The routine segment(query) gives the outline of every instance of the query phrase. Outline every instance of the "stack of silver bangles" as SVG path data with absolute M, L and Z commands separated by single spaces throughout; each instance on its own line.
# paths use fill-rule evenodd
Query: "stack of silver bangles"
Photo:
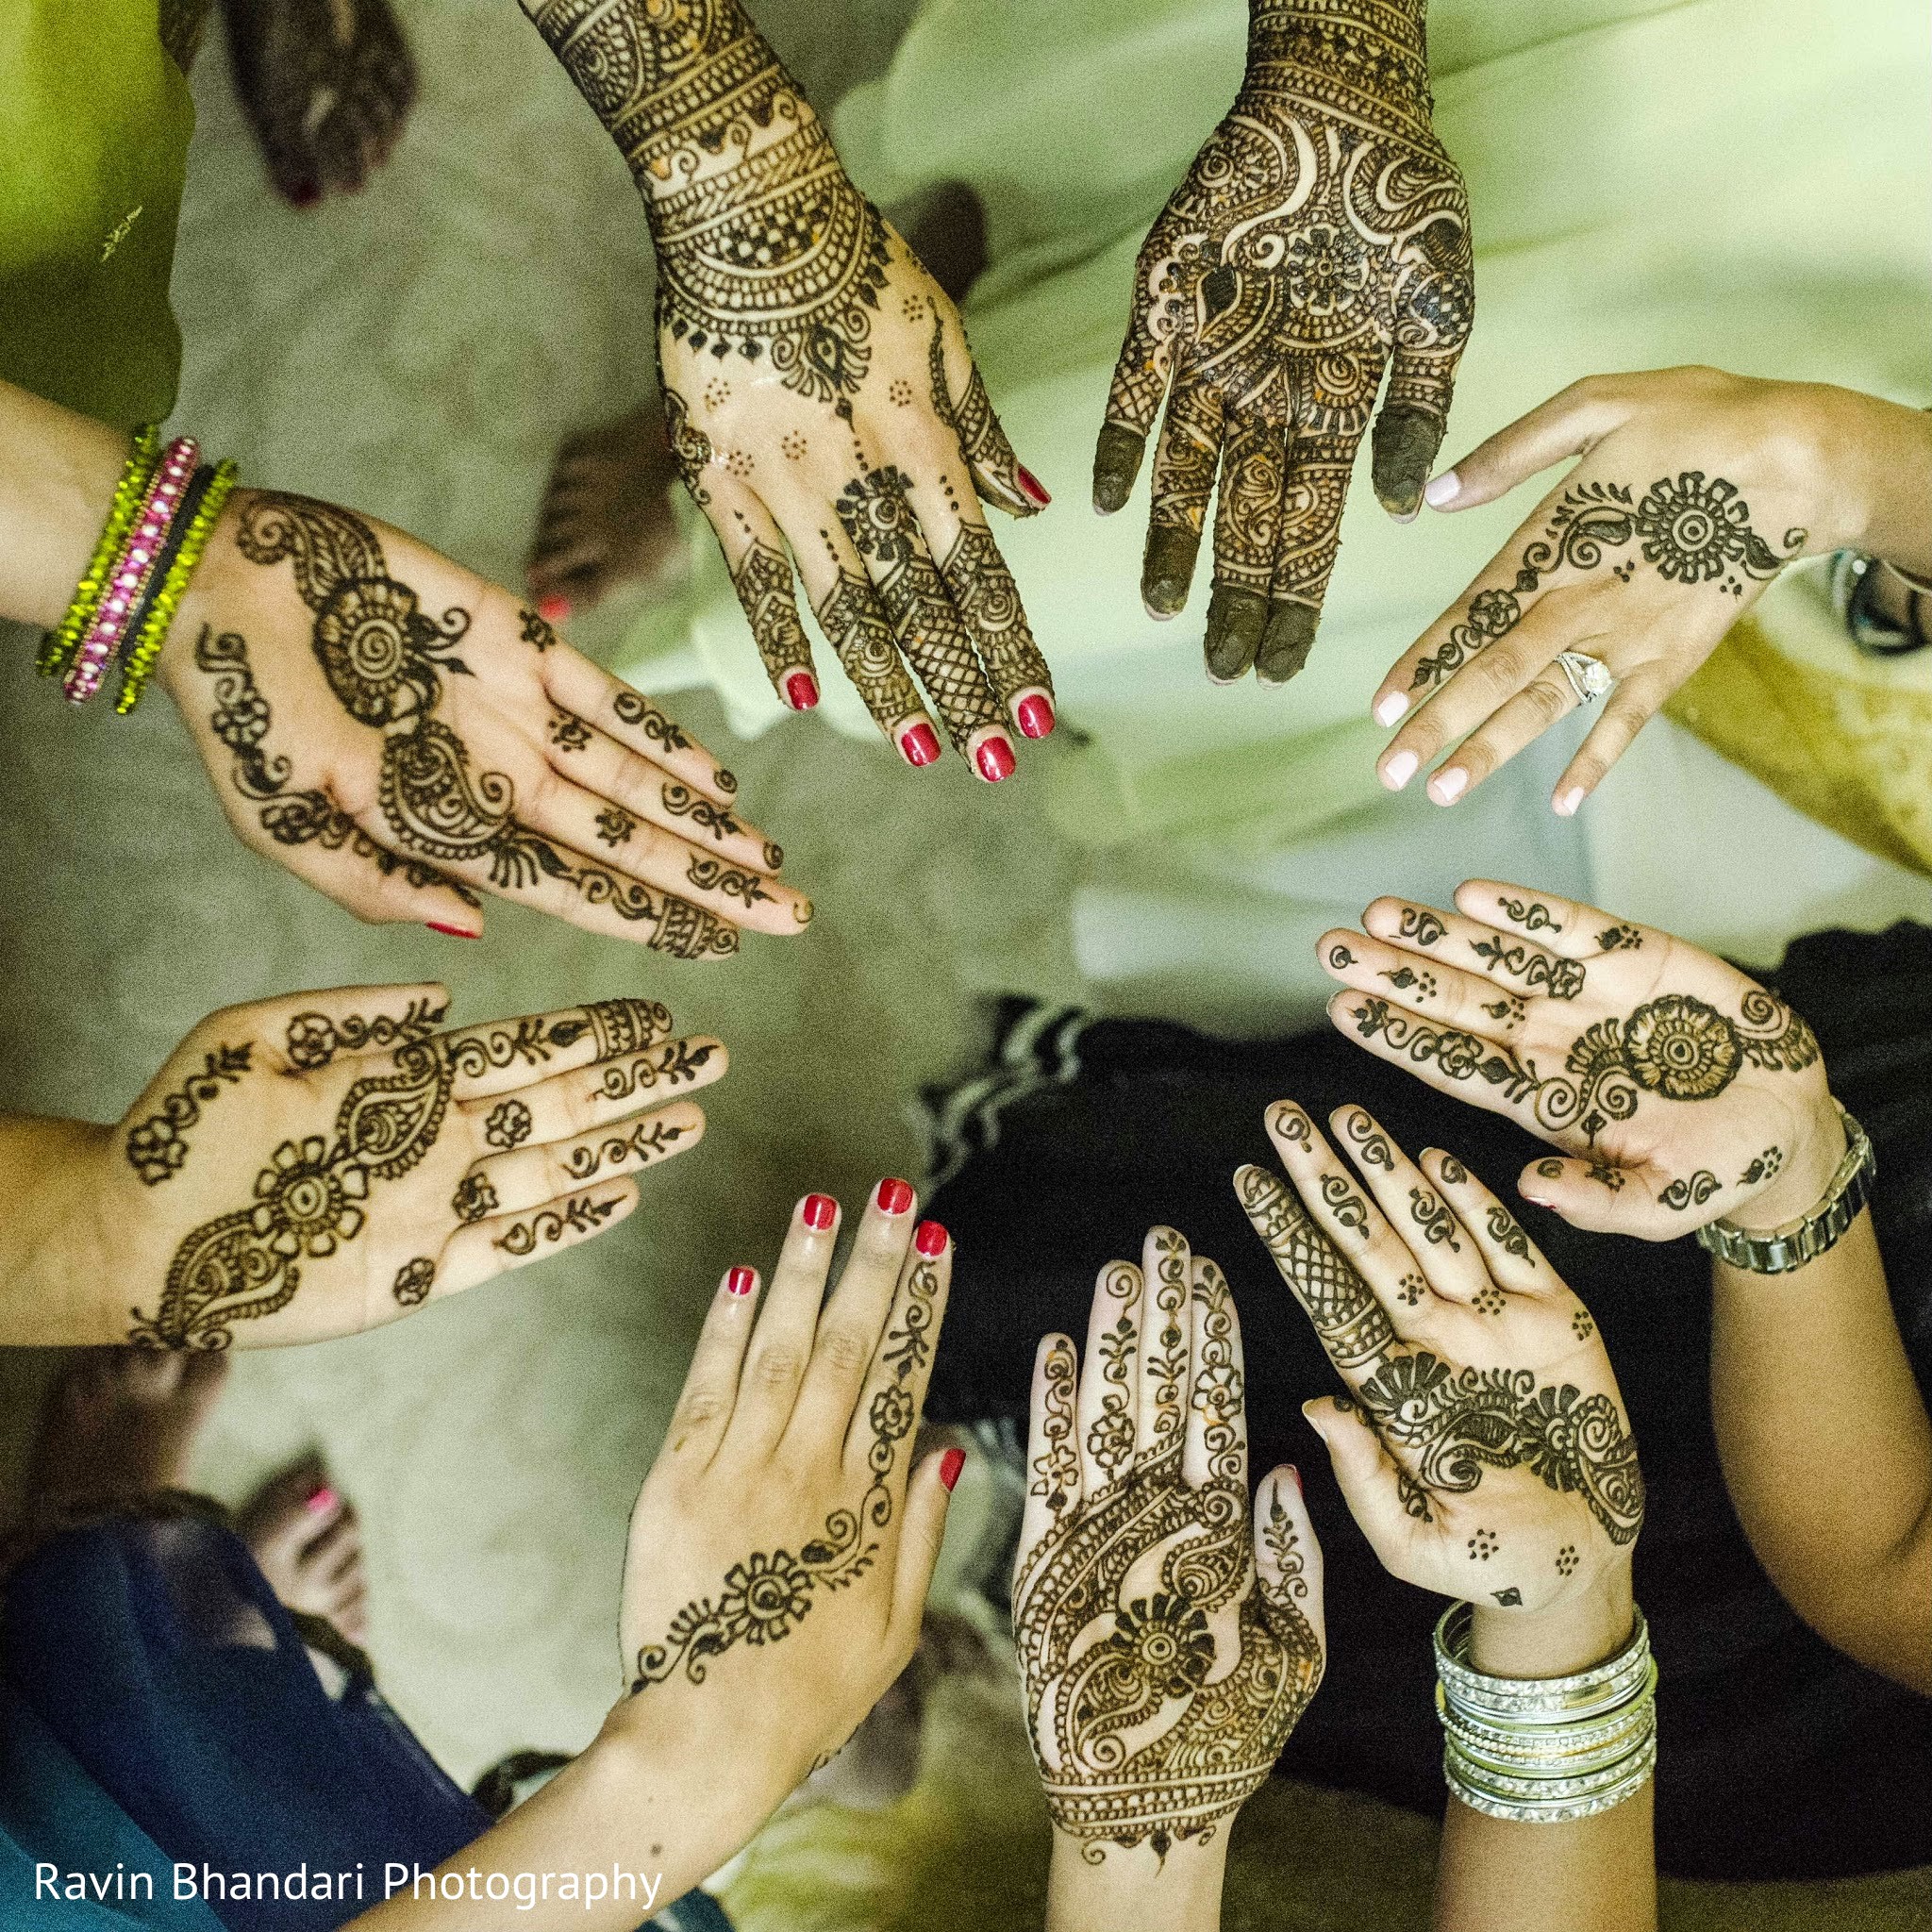
M 1488 1675 L 1468 1665 L 1472 1606 L 1453 1605 L 1436 1625 L 1437 1710 L 1445 1732 L 1444 1776 L 1450 1791 L 1466 1806 L 1492 1817 L 1521 1823 L 1552 1824 L 1581 1819 L 1609 1809 L 1634 1795 L 1653 1774 L 1656 1757 L 1655 1666 L 1643 1616 L 1637 1611 L 1631 1640 L 1617 1655 L 1587 1671 L 1553 1679 L 1517 1679 Z

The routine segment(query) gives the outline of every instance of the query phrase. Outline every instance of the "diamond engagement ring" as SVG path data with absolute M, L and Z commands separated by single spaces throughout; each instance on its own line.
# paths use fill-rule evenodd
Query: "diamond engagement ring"
M 1579 706 L 1586 706 L 1607 694 L 1612 688 L 1614 680 L 1607 666 L 1599 659 L 1583 653 L 1567 651 L 1558 654 L 1557 660 L 1577 699 Z

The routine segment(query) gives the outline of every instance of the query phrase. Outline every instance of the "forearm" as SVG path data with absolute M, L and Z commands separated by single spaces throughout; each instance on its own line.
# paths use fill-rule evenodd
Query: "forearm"
M 1712 1400 L 1720 1454 L 1728 1490 L 1753 1548 L 1782 1593 L 1818 1632 L 1862 1662 L 1921 1690 L 1932 1691 L 1932 1429 L 1890 1305 L 1869 1211 L 1824 1256 L 1786 1275 L 1760 1275 L 1713 1264 Z
M 518 0 L 521 6 L 616 142 L 654 218 L 657 201 L 741 169 L 749 158 L 808 129 L 830 151 L 810 108 L 738 0 L 716 0 L 708 6 L 655 7 L 650 0 Z
M 90 1182 L 109 1129 L 67 1119 L 0 1115 L 0 1200 L 8 1204 L 0 1219 L 0 1346 L 95 1345 L 125 1338 L 127 1292 L 100 1264 Z
M 1636 1795 L 1591 1818 L 1561 1824 L 1526 1824 L 1493 1818 L 1449 1799 L 1438 1871 L 1434 1923 L 1438 1932 L 1544 1932 L 1547 1927 L 1590 1927 L 1591 1932 L 1653 1932 L 1657 1920 L 1652 1789 L 1647 1782 Z M 1476 1608 L 1472 1621 L 1470 1663 L 1498 1676 L 1557 1677 L 1589 1668 L 1621 1649 L 1629 1640 L 1634 1613 L 1627 1565 L 1587 1600 L 1531 1617 Z
M 627 1932 L 725 1862 L 750 1834 L 726 1802 L 736 1767 L 714 1760 L 700 1770 L 698 1758 L 608 1724 L 592 1745 L 535 1795 L 436 1870 L 435 1880 L 407 1887 L 351 1922 L 345 1932 Z M 630 1874 L 636 1890 L 611 1886 L 621 1895 L 587 1900 L 582 1877 L 610 1878 Z M 504 1896 L 491 1900 L 492 1875 Z
M 1081 1841 L 1055 1829 L 1048 1886 L 1045 1932 L 1215 1932 L 1219 1925 L 1228 1835 L 1233 1818 L 1217 1826 L 1211 1840 L 1175 1845 L 1160 1857 L 1148 1846 L 1108 1845 L 1099 1864 L 1090 1863 L 1082 1855 Z
M 0 616 L 46 628 L 58 625 L 87 567 L 129 453 L 129 440 L 115 429 L 0 382 Z

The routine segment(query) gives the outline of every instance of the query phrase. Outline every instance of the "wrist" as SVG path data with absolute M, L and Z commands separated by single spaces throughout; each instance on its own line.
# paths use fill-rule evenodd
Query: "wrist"
M 1298 73 L 1325 75 L 1353 93 L 1413 103 L 1426 116 L 1431 107 L 1426 43 L 1426 0 L 1249 0 L 1248 75 L 1275 82 Z
M 1089 1842 L 1054 1827 L 1048 1887 L 1046 1932 L 1213 1932 L 1219 1924 L 1229 1832 L 1233 1817 L 1218 1822 L 1210 1839 L 1187 1840 L 1170 1847 L 1163 1857 L 1148 1844 L 1124 1846 L 1101 1840 L 1105 1857 L 1091 1864 L 1083 1855 Z
M 1531 1679 L 1562 1676 L 1589 1669 L 1618 1652 L 1629 1641 L 1635 1620 L 1629 1555 L 1620 1552 L 1589 1589 L 1541 1611 L 1522 1612 L 1473 1605 L 1469 1660 L 1473 1667 L 1492 1675 Z
M 1807 1128 L 1775 1177 L 1766 1188 L 1723 1218 L 1726 1224 L 1750 1233 L 1763 1233 L 1810 1214 L 1822 1202 L 1846 1153 L 1848 1144 L 1841 1118 L 1827 1092 L 1809 1120 Z

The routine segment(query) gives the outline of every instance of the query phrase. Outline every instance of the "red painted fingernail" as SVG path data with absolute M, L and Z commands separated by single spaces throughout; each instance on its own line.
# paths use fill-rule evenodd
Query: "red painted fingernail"
M 944 1253 L 949 1240 L 947 1230 L 936 1221 L 927 1220 L 921 1223 L 915 1233 L 914 1244 L 919 1253 L 929 1257 L 935 1257 Z
M 756 1275 L 753 1270 L 741 1266 L 730 1269 L 725 1281 L 726 1291 L 732 1296 L 741 1298 L 750 1294 L 756 1284 Z
M 1016 465 L 1016 478 L 1020 489 L 1029 501 L 1041 508 L 1046 507 L 1052 500 L 1049 493 L 1033 474 L 1023 465 Z
M 288 192 L 288 198 L 291 206 L 299 210 L 306 210 L 317 205 L 321 198 L 320 190 L 314 183 L 303 182 L 296 185 Z
M 808 672 L 798 671 L 790 675 L 785 681 L 785 694 L 788 704 L 796 711 L 804 711 L 815 708 L 819 701 L 819 689 L 813 676 Z
M 1291 1464 L 1286 1466 L 1287 1473 L 1293 1481 L 1298 1494 L 1305 1494 L 1303 1483 L 1298 1468 Z
M 989 738 L 975 753 L 975 763 L 982 778 L 991 783 L 997 783 L 1010 775 L 1016 768 L 1012 747 L 1002 734 Z
M 807 1197 L 803 1205 L 802 1215 L 807 1226 L 816 1231 L 823 1231 L 832 1225 L 838 1211 L 838 1204 L 833 1198 L 820 1193 L 812 1193 Z
M 924 720 L 904 730 L 899 740 L 899 747 L 908 763 L 915 767 L 923 767 L 937 761 L 941 755 L 941 747 L 932 726 Z
M 1024 735 L 1030 740 L 1040 740 L 1050 734 L 1055 727 L 1056 716 L 1050 700 L 1041 695 L 1030 695 L 1021 700 L 1016 708 L 1017 723 Z
M 569 599 L 558 595 L 551 595 L 539 600 L 537 607 L 540 616 L 552 625 L 566 623 L 572 614 L 573 607 Z
M 941 1483 L 949 1493 L 954 1490 L 966 1459 L 966 1452 L 962 1449 L 954 1447 L 946 1450 L 941 1457 L 939 1474 Z
M 318 1485 L 306 1498 L 305 1507 L 309 1513 L 319 1515 L 332 1512 L 339 1506 L 340 1498 L 334 1488 L 325 1482 Z
M 909 1209 L 915 1196 L 910 1185 L 902 1179 L 889 1176 L 879 1182 L 875 1195 L 876 1205 L 882 1212 L 891 1215 L 902 1215 Z
M 427 929 L 441 935 L 465 940 L 480 939 L 480 933 L 437 922 L 425 922 Z

